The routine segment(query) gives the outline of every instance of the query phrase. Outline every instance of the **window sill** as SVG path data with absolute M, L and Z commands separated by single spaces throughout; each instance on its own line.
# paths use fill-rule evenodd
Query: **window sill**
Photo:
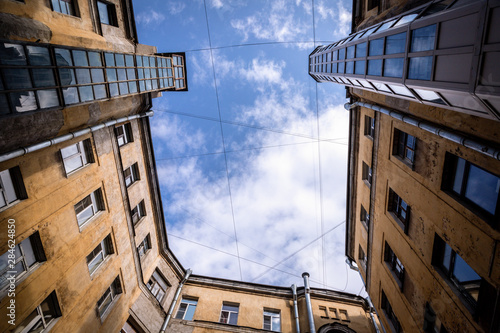
M 363 179 L 363 183 L 364 182 L 367 187 L 368 185 L 368 188 L 371 188 L 371 183 L 369 182 L 365 179 Z
M 90 278 L 92 281 L 98 274 L 98 273 L 101 269 L 101 268 L 105 266 L 110 259 L 112 255 L 113 254 L 110 254 L 106 256 L 106 257 L 97 267 L 91 274 L 89 270 L 89 274 Z
M 139 226 L 145 219 L 146 215 L 144 216 L 143 216 L 134 224 L 133 222 L 134 234 L 135 232 L 135 231 Z
M 394 212 L 390 211 L 388 211 L 389 214 L 392 218 L 399 226 L 402 230 L 404 234 L 408 234 L 406 225 L 405 224 Z M 409 218 L 408 219 L 409 221 Z
M 92 164 L 94 163 L 88 163 L 80 167 L 69 172 L 68 173 L 65 169 L 66 173 L 66 178 L 68 178 L 74 175 L 75 174 L 76 174 L 80 171 L 86 168 Z
M 400 156 L 396 154 L 391 155 L 397 160 L 403 164 L 408 167 L 413 171 L 415 171 L 415 163 L 414 161 L 412 162 L 407 159 L 403 158 Z
M 8 204 L 7 205 L 0 208 L 0 213 L 16 205 L 22 201 L 23 200 L 25 199 L 16 199 L 16 200 Z
M 92 222 L 93 221 L 99 218 L 99 216 L 103 215 L 104 214 L 104 210 L 100 210 L 95 214 L 83 223 L 84 224 L 79 225 L 77 219 L 77 224 L 79 227 L 79 229 L 80 233 L 84 231 Z
M 99 315 L 99 311 L 97 308 L 97 313 L 100 319 L 102 325 L 114 307 L 121 297 L 122 294 L 120 293 L 109 305 L 101 318 Z
M 126 184 L 126 188 L 128 189 L 132 188 L 135 184 L 139 183 L 140 179 L 138 179 L 136 180 L 129 185 L 127 186 Z

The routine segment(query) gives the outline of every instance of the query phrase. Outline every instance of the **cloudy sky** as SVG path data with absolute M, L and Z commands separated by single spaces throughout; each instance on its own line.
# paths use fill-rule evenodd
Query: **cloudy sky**
M 348 114 L 341 105 L 346 102 L 344 88 L 333 84 L 317 84 L 307 73 L 308 54 L 318 45 L 338 40 L 350 32 L 350 1 L 313 1 L 301 0 L 244 1 L 239 0 L 197 0 L 185 1 L 159 0 L 143 1 L 135 0 L 134 7 L 140 43 L 158 46 L 158 52 L 186 52 L 189 92 L 168 92 L 153 101 L 155 114 L 151 120 L 156 160 L 160 180 L 169 244 L 183 266 L 192 268 L 195 274 L 284 286 L 295 284 L 302 285 L 301 272 L 308 271 L 311 275 L 312 285 L 359 294 L 362 286 L 358 273 L 347 269 L 344 256 Z

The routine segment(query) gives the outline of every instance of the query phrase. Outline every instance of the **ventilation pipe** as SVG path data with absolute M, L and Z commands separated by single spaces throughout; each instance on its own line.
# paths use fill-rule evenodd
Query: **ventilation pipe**
M 310 333 L 314 333 L 316 332 L 315 328 L 314 319 L 311 302 L 310 293 L 309 277 L 309 273 L 305 272 L 302 275 L 302 276 L 304 280 L 305 296 L 306 305 L 308 316 L 309 323 Z
M 165 320 L 161 328 L 160 333 L 165 333 L 167 327 L 171 318 L 178 299 L 184 285 L 184 284 L 192 273 L 192 269 L 188 269 L 185 274 L 184 278 L 181 282 L 178 287 L 175 295 L 168 312 Z
M 500 161 L 500 150 L 488 145 L 467 138 L 461 134 L 449 129 L 444 128 L 428 122 L 422 121 L 402 113 L 392 110 L 373 104 L 358 101 L 351 104 L 347 102 L 344 106 L 348 111 L 357 106 L 361 106 L 384 114 L 404 122 L 408 124 L 446 139 L 471 149 L 475 151 Z
M 92 132 L 94 132 L 103 128 L 112 126 L 118 123 L 120 123 L 134 119 L 153 116 L 154 112 L 150 110 L 144 113 L 129 116 L 120 118 L 115 120 L 111 120 L 91 127 L 87 127 L 83 129 L 76 131 L 48 140 L 26 147 L 22 148 L 6 153 L 0 155 L 0 163 L 18 157 L 25 155 L 29 153 L 43 149 L 62 142 L 68 141 L 72 139 L 86 134 Z
M 293 298 L 294 316 L 296 328 L 296 333 L 300 333 L 300 326 L 298 310 L 297 298 L 297 294 L 296 285 L 294 284 L 292 284 L 291 288 L 292 290 Z

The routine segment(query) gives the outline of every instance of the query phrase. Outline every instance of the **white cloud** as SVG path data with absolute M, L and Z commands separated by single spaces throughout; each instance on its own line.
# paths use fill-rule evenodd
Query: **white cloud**
M 268 61 L 257 58 L 253 58 L 250 66 L 248 69 L 242 68 L 239 69 L 239 72 L 246 80 L 255 82 L 259 84 L 276 84 L 282 82 L 282 71 L 286 64 L 283 61 L 279 62 L 275 62 L 272 60 Z
M 140 24 L 150 25 L 156 25 L 164 21 L 165 20 L 165 16 L 163 14 L 152 9 L 147 10 L 149 11 L 144 11 L 136 15 L 136 22 Z
M 168 3 L 168 9 L 170 14 L 175 15 L 179 14 L 180 13 L 185 9 L 186 5 L 186 4 L 182 2 L 177 2 L 173 1 Z

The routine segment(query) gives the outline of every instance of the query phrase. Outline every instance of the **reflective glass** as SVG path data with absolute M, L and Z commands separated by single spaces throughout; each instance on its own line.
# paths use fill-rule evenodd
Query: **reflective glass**
M 136 93 L 137 91 L 137 86 L 136 82 L 128 82 L 129 89 L 130 93 Z
M 338 73 L 344 73 L 345 62 L 344 64 L 344 62 L 340 62 L 339 64 L 338 62 Z
M 104 82 L 104 74 L 102 69 L 91 69 L 92 81 L 94 83 Z
M 432 102 L 434 103 L 445 104 L 443 100 L 440 98 L 438 94 L 432 91 L 425 90 L 419 89 L 414 89 L 415 92 L 419 95 L 422 100 Z
M 458 254 L 456 254 L 455 259 L 455 264 L 454 266 L 453 275 L 458 281 L 462 283 L 472 281 L 476 281 L 481 280 L 481 278 Z
M 124 55 L 122 54 L 115 54 L 116 66 L 119 67 L 124 67 L 125 65 Z
M 75 66 L 88 66 L 88 62 L 87 58 L 86 53 L 85 51 L 77 50 L 72 50 Z
M 425 51 L 434 49 L 435 34 L 436 30 L 436 24 L 413 30 L 412 35 L 410 52 L 414 52 Z
M 22 92 L 10 93 L 9 95 L 11 102 L 11 104 L 17 112 L 22 112 L 31 111 L 37 109 L 37 106 L 35 96 L 33 91 L 26 91 Z
M 76 84 L 76 80 L 74 72 L 74 69 L 66 68 L 60 68 L 59 70 L 59 74 L 61 82 L 61 85 L 64 86 Z
M 129 93 L 128 90 L 128 84 L 125 82 L 121 82 L 120 84 L 119 82 L 120 95 L 124 95 Z
M 106 66 L 109 67 L 114 67 L 115 65 L 114 54 L 110 53 L 105 53 L 105 58 Z
M 340 49 L 338 50 L 339 52 L 339 60 L 341 60 L 345 59 L 345 48 Z
M 135 75 L 135 70 L 133 69 L 127 69 L 127 76 L 129 80 L 132 80 L 136 78 Z
M 26 58 L 23 47 L 22 45 L 6 43 L 3 44 L 4 47 L 0 47 L 0 63 L 6 65 L 26 65 Z
M 127 68 L 128 67 L 133 67 L 134 65 L 133 56 L 131 55 L 125 55 L 125 60 Z
M 140 56 L 136 56 L 137 67 L 142 67 L 143 65 L 142 61 L 142 57 Z
M 32 69 L 33 78 L 35 87 L 47 87 L 54 86 L 55 82 L 54 78 L 53 71 L 52 69 Z
M 80 97 L 82 102 L 93 100 L 93 93 L 92 86 L 82 86 L 84 87 L 79 87 Z
M 495 214 L 500 188 L 500 177 L 494 175 L 472 164 L 470 166 L 465 192 L 465 196 L 470 200 L 490 213 Z
M 32 87 L 29 73 L 28 69 L 18 68 L 4 68 L 3 71 L 7 89 L 23 89 Z
M 466 161 L 464 159 L 458 158 L 456 166 L 454 180 L 452 190 L 458 194 L 461 194 L 462 185 L 463 181 L 464 174 Z
M 408 77 L 409 79 L 424 80 L 431 80 L 432 60 L 433 56 L 428 56 L 426 57 L 414 57 L 410 58 L 409 63 L 409 68 Z
M 347 49 L 347 59 L 351 59 L 354 58 L 355 48 L 354 44 L 353 46 L 349 46 Z
M 354 66 L 354 62 L 352 61 L 350 61 L 346 63 L 346 74 L 352 74 L 353 72 Z
M 368 60 L 368 75 L 382 76 L 382 59 L 378 59 L 376 60 Z
M 194 315 L 194 313 L 196 309 L 196 305 L 192 305 L 188 306 L 186 313 L 184 317 L 185 320 L 192 320 Z
M 388 85 L 396 94 L 410 97 L 414 97 L 412 93 L 405 87 L 404 86 L 392 85 Z
M 95 52 L 88 52 L 88 54 L 90 65 L 91 66 L 99 67 L 102 66 L 101 58 L 99 53 Z
M 365 71 L 366 61 L 362 60 L 364 61 L 356 61 L 355 64 L 355 74 L 359 74 L 364 75 L 365 73 Z
M 386 37 L 386 47 L 385 54 L 389 54 L 402 53 L 405 51 L 406 39 L 406 32 L 402 33 L 396 34 L 395 35 L 391 35 Z
M 369 48 L 369 56 L 383 55 L 384 43 L 384 38 L 381 38 L 377 39 L 370 41 Z
M 394 26 L 394 27 L 402 25 L 412 21 L 418 16 L 418 13 L 412 13 L 414 14 L 409 14 L 404 16 L 398 20 L 398 21 Z
M 110 94 L 112 97 L 115 96 L 119 95 L 118 88 L 118 84 L 114 83 L 110 84 L 109 85 Z
M 403 70 L 404 58 L 393 58 L 391 59 L 385 59 L 384 70 L 384 74 L 383 75 L 387 77 L 396 77 L 401 78 L 403 73 Z
M 376 32 L 378 33 L 388 29 L 393 25 L 395 21 L 393 20 L 388 22 L 387 22 L 381 25 L 379 29 Z
M 79 101 L 79 99 L 76 87 L 69 87 L 71 88 L 67 88 L 63 89 L 63 93 L 65 104 L 69 105 L 70 104 L 78 103 Z
M 121 81 L 127 80 L 126 74 L 126 70 L 123 68 L 119 68 L 121 69 L 117 69 L 118 75 L 118 80 Z
M 356 58 L 363 57 L 367 56 L 366 55 L 366 42 L 355 45 L 357 46 L 356 47 Z
M 71 57 L 70 51 L 66 49 L 60 49 L 56 48 L 55 51 L 56 61 L 58 66 L 72 66 L 73 64 Z
M 51 62 L 49 53 L 48 48 L 44 47 L 32 46 L 30 45 L 25 48 L 27 48 L 29 60 L 31 65 L 40 65 L 42 66 L 47 65 L 51 65 Z
M 116 81 L 117 81 L 116 69 L 106 69 L 107 79 L 107 81 L 111 82 Z
M 94 85 L 93 87 L 94 91 L 95 99 L 102 99 L 107 97 L 106 94 L 106 90 L 104 85 Z
M 90 71 L 89 69 L 85 69 L 77 68 L 76 71 L 76 75 L 78 84 L 84 84 L 91 83 Z
M 99 14 L 100 22 L 106 24 L 110 25 L 108 10 L 108 5 L 99 1 L 97 1 L 98 10 Z
M 387 92 L 392 93 L 388 87 L 384 84 L 375 82 L 372 82 L 372 83 L 376 88 L 377 90 Z
M 50 90 L 38 90 L 37 93 L 38 101 L 39 99 L 40 108 L 47 108 L 52 107 L 59 106 L 59 101 L 58 97 L 57 92 L 54 88 Z

